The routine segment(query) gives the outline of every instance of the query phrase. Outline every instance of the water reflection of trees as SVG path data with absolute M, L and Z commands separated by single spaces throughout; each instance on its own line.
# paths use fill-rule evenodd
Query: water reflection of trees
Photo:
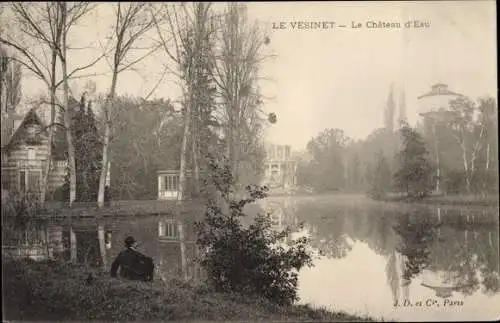
M 400 236 L 400 241 L 396 248 L 397 251 L 403 255 L 405 259 L 403 273 L 403 278 L 408 280 L 420 274 L 429 264 L 429 260 L 431 253 L 432 244 L 435 240 L 438 223 L 436 218 L 431 216 L 428 212 L 406 212 L 397 215 L 393 228 L 396 234 Z
M 341 259 L 347 256 L 356 242 L 366 243 L 375 253 L 385 258 L 387 280 L 396 297 L 400 286 L 405 285 L 405 278 L 414 278 L 425 270 L 437 273 L 444 272 L 448 280 L 459 288 L 455 289 L 468 295 L 481 289 L 483 293 L 491 294 L 500 293 L 498 222 L 492 222 L 488 214 L 459 211 L 440 211 L 428 209 L 406 211 L 390 210 L 385 206 L 365 208 L 361 205 L 337 206 L 326 203 L 297 203 L 290 200 L 285 200 L 270 204 L 274 208 L 280 208 L 280 212 L 274 212 L 276 225 L 281 229 L 288 226 L 297 232 L 303 220 L 308 226 L 313 249 L 317 249 L 323 257 Z M 141 251 L 154 257 L 159 269 L 177 274 L 182 270 L 179 243 L 166 243 L 162 237 L 171 235 L 174 241 L 178 241 L 176 226 L 171 230 L 166 227 L 170 219 L 156 218 L 103 223 L 86 223 L 79 226 L 41 221 L 18 222 L 14 219 L 3 219 L 2 224 L 2 246 L 24 246 L 22 250 L 36 246 L 46 257 L 86 262 L 91 266 L 100 266 L 112 260 L 122 248 L 124 237 L 132 234 L 141 244 Z M 192 243 L 195 239 L 191 224 L 184 218 L 186 228 L 186 246 L 187 262 L 191 264 L 195 249 Z
M 466 295 L 470 295 L 478 291 L 482 287 L 483 292 L 491 294 L 499 291 L 498 279 L 499 275 L 498 260 L 499 262 L 498 237 L 498 226 L 493 223 L 481 223 L 471 224 L 472 215 L 469 213 L 460 215 L 455 214 L 454 218 L 453 225 L 448 224 L 444 217 L 445 225 L 440 232 L 440 242 L 433 245 L 433 259 L 432 267 L 436 270 L 444 270 L 452 274 L 449 280 L 453 281 L 459 291 Z M 457 221 L 458 215 L 469 220 L 464 224 L 464 219 Z
M 298 221 L 306 221 L 311 228 L 310 233 L 313 247 L 319 249 L 321 254 L 327 257 L 340 259 L 347 256 L 352 248 L 352 243 L 357 241 L 365 243 L 377 254 L 386 257 L 386 271 L 388 283 L 396 294 L 399 287 L 427 271 L 436 273 L 446 273 L 443 277 L 443 283 L 453 283 L 455 290 L 469 296 L 482 288 L 482 292 L 490 294 L 498 293 L 500 289 L 498 235 L 498 225 L 489 214 L 483 214 L 483 210 L 478 212 L 459 210 L 444 211 L 430 208 L 420 209 L 416 208 L 406 211 L 389 211 L 385 207 L 367 209 L 361 206 L 341 207 L 309 203 L 300 205 L 297 211 Z
M 480 271 L 482 280 L 483 290 L 485 293 L 492 294 L 500 292 L 500 280 L 499 257 L 499 237 L 498 232 L 494 233 L 491 230 L 487 233 L 479 235 L 480 244 L 485 247 L 479 248 L 478 254 L 480 266 Z
M 308 206 L 305 210 L 300 208 L 298 210 L 304 213 L 298 213 L 298 217 L 301 220 L 305 220 L 311 228 L 310 232 L 311 236 L 311 246 L 319 251 L 319 255 L 338 259 L 345 257 L 352 249 L 352 237 L 349 233 L 350 230 L 346 215 L 345 210 L 341 209 L 333 209 L 326 213 L 324 211 L 321 207 Z M 303 216 L 307 214 L 310 216 Z M 314 220 L 310 221 L 312 217 Z
M 99 232 L 103 229 L 102 225 L 92 229 L 79 227 L 78 229 L 70 223 L 63 223 L 60 221 L 51 221 L 44 219 L 28 219 L 8 218 L 2 220 L 2 247 L 4 255 L 8 255 L 21 258 L 28 257 L 39 260 L 47 259 L 78 262 L 84 264 L 88 267 L 98 267 L 104 264 L 103 250 L 109 247 L 109 241 L 106 241 L 106 236 L 105 232 Z
M 360 207 L 341 208 L 329 207 L 325 205 L 303 205 L 298 211 L 298 216 L 299 220 L 303 220 L 313 227 L 312 234 L 312 242 L 313 246 L 319 249 L 325 256 L 335 258 L 342 258 L 348 255 L 354 242 L 362 242 L 366 244 L 379 255 L 388 255 L 394 249 L 396 242 L 392 228 L 393 214 L 380 209 L 374 209 L 370 210 Z
M 23 258 L 28 257 L 39 260 L 49 259 L 67 261 L 83 264 L 90 269 L 102 268 L 108 271 L 109 265 L 124 247 L 123 242 L 127 236 L 132 235 L 139 243 L 139 251 L 149 256 L 153 257 L 158 275 L 165 277 L 192 277 L 196 274 L 194 234 L 192 222 L 184 219 L 180 221 L 166 217 L 150 218 L 101 221 L 87 220 L 76 223 L 70 221 L 50 222 L 52 221 L 30 219 L 26 221 L 20 222 L 13 218 L 3 221 L 2 230 L 2 247 L 4 255 L 9 254 L 14 257 Z

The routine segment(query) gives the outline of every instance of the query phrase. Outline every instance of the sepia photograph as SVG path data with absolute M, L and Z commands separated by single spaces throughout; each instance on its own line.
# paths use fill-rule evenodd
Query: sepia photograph
M 500 294 L 497 33 L 496 2 L 491 0 L 433 1 L 163 2 L 0 2 L 0 51 L 2 312 L 3 322 L 168 322 L 380 322 L 493 321 L 500 320 Z

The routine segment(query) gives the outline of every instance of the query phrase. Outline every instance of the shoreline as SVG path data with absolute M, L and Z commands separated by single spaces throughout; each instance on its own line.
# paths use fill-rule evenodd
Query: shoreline
M 159 216 L 175 216 L 175 201 L 147 200 L 133 200 L 129 201 L 114 201 L 111 205 L 99 208 L 93 203 L 77 203 L 74 207 L 69 207 L 61 203 L 53 203 L 42 209 L 36 211 L 36 214 L 28 217 L 44 219 L 83 219 L 106 218 L 138 217 Z M 204 205 L 198 201 L 187 201 L 180 205 L 180 209 L 181 215 L 189 214 L 198 212 L 204 208 Z M 5 213 L 5 217 L 13 217 L 13 215 L 9 215 L 8 212 L 4 212 L 4 207 L 2 207 L 2 214 Z
M 127 201 L 113 201 L 110 206 L 106 206 L 100 209 L 92 203 L 82 203 L 70 208 L 61 203 L 49 205 L 50 206 L 39 211 L 36 215 L 30 216 L 31 218 L 48 219 L 89 219 L 112 218 L 162 216 L 175 216 L 175 201 L 163 200 L 131 200 Z M 292 198 L 304 201 L 310 200 L 318 202 L 322 202 L 326 199 L 333 199 L 350 204 L 353 199 L 359 198 L 374 203 L 386 203 L 394 205 L 402 204 L 413 205 L 438 206 L 447 206 L 452 207 L 459 206 L 482 207 L 499 207 L 499 201 L 498 196 L 457 195 L 441 196 L 431 196 L 420 200 L 416 200 L 400 196 L 387 196 L 377 200 L 371 198 L 365 195 L 354 193 L 327 193 L 323 194 L 306 194 L 294 195 L 276 194 L 270 195 L 266 198 L 270 200 L 277 199 L 285 199 Z M 187 200 L 181 204 L 180 210 L 182 216 L 202 212 L 204 205 L 198 200 Z M 4 207 L 2 207 L 2 217 L 14 217 L 3 211 Z
M 498 196 L 488 195 L 490 196 L 462 195 L 449 195 L 447 196 L 430 196 L 420 200 L 417 200 L 406 197 L 394 196 L 388 196 L 380 199 L 377 201 L 392 203 L 403 203 L 421 205 L 450 206 L 471 206 L 494 207 L 499 207 L 499 201 Z
M 208 321 L 247 320 L 256 321 L 375 321 L 371 318 L 332 311 L 321 308 L 314 308 L 309 305 L 298 305 L 280 306 L 261 299 L 252 299 L 243 295 L 229 294 L 216 292 L 201 284 L 196 285 L 173 279 L 165 282 L 157 278 L 153 283 L 127 281 L 109 277 L 107 272 L 78 265 L 52 261 L 16 260 L 4 257 L 2 266 L 5 274 L 3 279 L 4 287 L 4 320 L 46 320 L 50 321 L 71 320 L 97 320 L 102 321 L 159 320 Z M 95 280 L 90 284 L 85 280 L 91 271 Z
M 421 200 L 417 200 L 406 197 L 394 195 L 390 195 L 379 199 L 371 199 L 367 194 L 360 193 L 324 192 L 326 193 L 311 194 L 307 193 L 295 194 L 270 194 L 268 198 L 285 198 L 314 199 L 314 198 L 323 199 L 329 197 L 336 199 L 348 199 L 358 197 L 362 197 L 368 200 L 377 202 L 418 204 L 435 205 L 448 205 L 481 206 L 491 207 L 499 205 L 499 199 L 498 195 L 494 195 L 492 194 L 484 196 L 469 194 L 471 195 L 436 195 L 427 197 Z

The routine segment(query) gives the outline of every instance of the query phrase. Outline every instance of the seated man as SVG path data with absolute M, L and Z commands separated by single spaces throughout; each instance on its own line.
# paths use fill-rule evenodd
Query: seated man
M 114 261 L 111 266 L 111 276 L 115 278 L 119 268 L 120 270 L 120 276 L 132 280 L 153 281 L 154 266 L 152 258 L 146 256 L 137 251 L 137 243 L 134 238 L 129 236 L 125 240 L 125 250 L 121 251 Z

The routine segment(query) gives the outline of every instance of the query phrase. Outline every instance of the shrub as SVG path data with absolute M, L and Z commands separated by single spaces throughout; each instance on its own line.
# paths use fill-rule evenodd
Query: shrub
M 241 217 L 245 216 L 243 209 L 248 203 L 252 203 L 267 196 L 267 187 L 253 186 L 247 186 L 248 197 L 236 200 L 232 191 L 233 181 L 229 166 L 224 161 L 222 167 L 209 156 L 208 163 L 211 183 L 206 184 L 216 189 L 212 191 L 211 196 L 207 196 L 207 207 L 204 221 L 196 223 L 199 246 L 206 251 L 201 262 L 207 273 L 207 283 L 218 291 L 227 292 L 234 292 L 264 298 L 281 305 L 291 304 L 298 299 L 297 295 L 298 271 L 304 266 L 312 266 L 311 256 L 306 250 L 307 238 L 302 238 L 296 240 L 285 246 L 279 242 L 288 234 L 288 230 L 278 232 L 272 229 L 270 220 L 268 216 L 259 214 L 252 225 L 244 228 L 240 221 Z

